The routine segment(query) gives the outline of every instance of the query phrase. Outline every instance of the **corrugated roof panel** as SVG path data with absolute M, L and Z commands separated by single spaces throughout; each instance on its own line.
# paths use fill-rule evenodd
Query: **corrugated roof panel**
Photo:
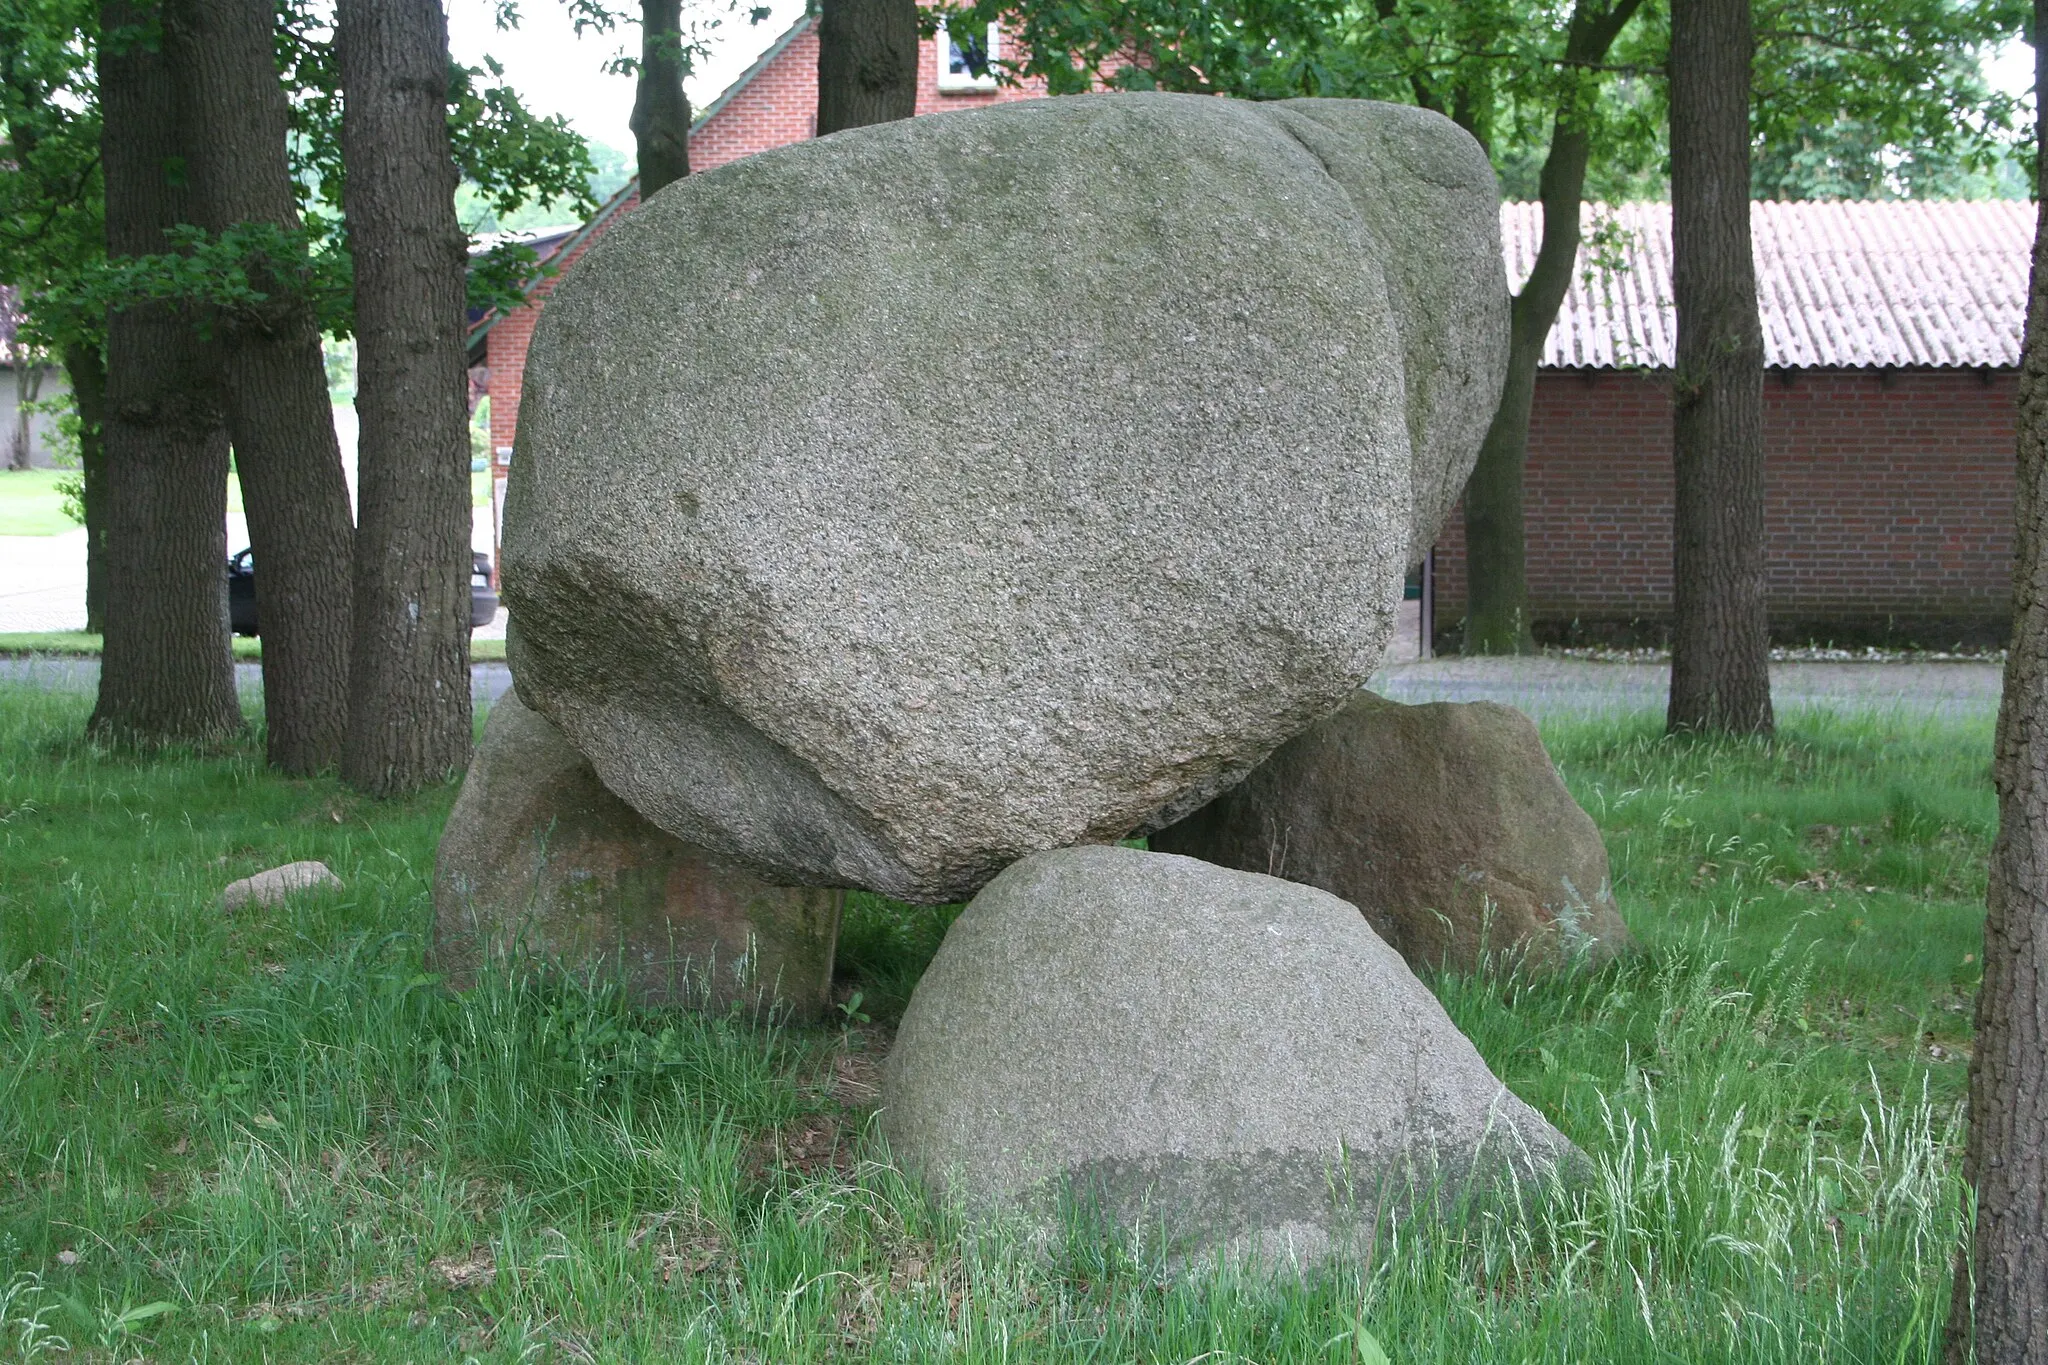
M 1784 368 L 1935 367 L 2010 367 L 2018 364 L 2036 215 L 2034 204 L 2016 201 L 1761 203 L 1752 205 L 1752 229 L 1767 366 Z M 1668 204 L 1583 205 L 1582 230 L 1589 237 L 1606 224 L 1619 232 L 1616 268 L 1603 267 L 1583 245 L 1567 296 L 1547 341 L 1542 364 L 1555 368 L 1671 367 L 1675 353 Z M 1501 206 L 1503 249 L 1510 285 L 1519 290 L 1532 269 L 1541 237 L 1541 205 L 1520 203 Z

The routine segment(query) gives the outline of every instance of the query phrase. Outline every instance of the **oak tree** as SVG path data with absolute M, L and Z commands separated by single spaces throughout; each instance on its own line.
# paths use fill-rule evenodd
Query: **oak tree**
M 237 731 L 243 724 L 234 686 L 224 577 L 227 443 L 217 350 L 198 336 L 186 311 L 173 302 L 143 301 L 113 310 L 106 323 L 107 379 L 103 431 L 109 511 L 105 639 L 92 732 L 126 742 L 211 741 Z M 170 231 L 196 215 L 182 167 L 188 141 L 154 15 L 124 0 L 105 0 L 97 56 L 108 257 L 142 258 L 167 250 Z
M 218 236 L 257 225 L 274 231 L 251 239 L 242 263 L 258 301 L 244 308 L 213 310 L 205 319 L 221 360 L 226 414 L 258 572 L 255 582 L 264 649 L 262 669 L 269 763 L 282 771 L 306 775 L 339 763 L 348 710 L 352 519 L 328 392 L 318 310 L 299 279 L 305 268 L 297 194 L 288 163 L 288 103 L 276 64 L 272 0 L 169 0 L 164 9 L 164 48 L 181 104 L 181 126 L 192 130 L 184 158 L 197 225 Z
M 915 111 L 919 37 L 917 0 L 821 0 L 819 26 L 817 136 L 845 129 L 911 117 Z
M 1969 1126 L 1964 1165 L 1975 1203 L 1973 1246 L 1958 1268 L 1945 1345 L 1948 1365 L 2028 1365 L 2048 1359 L 2048 201 L 2039 207 L 2019 385 L 2012 633 L 2006 659 L 1993 762 L 2000 817 L 1989 869 L 1982 982 L 1978 993 L 1970 1073 Z M 2048 46 L 2036 48 L 2036 91 L 2048 88 Z M 2048 0 L 2035 0 L 2035 32 L 2048 32 Z M 2037 167 L 2048 170 L 2043 141 L 2037 138 Z
M 438 0 L 337 0 L 337 42 L 343 99 L 344 206 L 353 261 L 358 358 L 358 487 L 351 701 L 341 774 L 352 786 L 378 796 L 409 792 L 466 765 L 471 742 L 471 700 L 468 674 L 470 521 L 464 324 L 467 242 L 452 207 L 459 178 L 447 118 L 449 60 L 446 24 Z
M 1674 394 L 1674 603 L 1668 728 L 1768 734 L 1773 727 L 1768 664 L 1762 413 L 1763 346 L 1750 227 L 1750 88 L 1754 38 L 1749 0 L 1672 0 L 1670 63 L 1673 283 L 1677 330 Z
M 668 184 L 689 175 L 690 105 L 682 83 L 688 67 L 682 27 L 681 0 L 641 0 L 642 53 L 638 67 L 635 100 L 629 125 L 635 137 L 640 194 L 643 202 Z

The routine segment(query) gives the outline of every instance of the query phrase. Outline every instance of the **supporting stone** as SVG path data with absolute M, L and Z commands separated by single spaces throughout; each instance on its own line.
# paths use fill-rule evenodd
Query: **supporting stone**
M 507 692 L 495 705 L 437 854 L 432 962 L 458 988 L 471 987 L 487 964 L 547 961 L 576 972 L 616 973 L 632 1001 L 641 1005 L 777 1011 L 796 1020 L 814 1019 L 827 1012 L 843 891 L 775 885 L 657 829 L 601 785 L 589 763 L 554 727 Z
M 1473 970 L 1487 960 L 1539 969 L 1610 957 L 1635 945 L 1611 895 L 1608 860 L 1598 829 L 1566 790 L 1527 715 L 1493 702 L 1405 705 L 1367 693 L 1278 750 L 1244 782 L 1186 820 L 1151 837 L 1151 848 L 1316 886 L 1358 906 L 1379 934 L 1415 968 Z

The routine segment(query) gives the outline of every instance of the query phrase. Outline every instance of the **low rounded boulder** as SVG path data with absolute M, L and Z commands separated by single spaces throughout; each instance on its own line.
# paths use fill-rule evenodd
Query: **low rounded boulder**
M 974 1208 L 1016 1210 L 1051 1230 L 1070 1209 L 1161 1240 L 1174 1255 L 1308 1264 L 1359 1241 L 1383 1211 L 1521 1180 L 1545 1180 L 1584 1159 L 1574 1146 L 1501 1083 L 1427 990 L 1350 905 L 1310 887 L 1183 858 L 1116 847 L 1084 847 L 1029 856 L 998 876 L 963 910 L 913 995 L 885 1069 L 881 1124 L 896 1160 L 940 1194 Z

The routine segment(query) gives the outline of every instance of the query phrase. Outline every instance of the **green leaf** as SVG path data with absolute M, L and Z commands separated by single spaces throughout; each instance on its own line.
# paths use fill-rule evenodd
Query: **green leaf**
M 110 1331 L 123 1333 L 133 1330 L 136 1326 L 175 1311 L 177 1305 L 169 1301 L 156 1301 L 125 1310 L 115 1318 L 109 1326 Z
M 1354 1331 L 1354 1340 L 1360 1365 L 1390 1365 L 1390 1359 L 1375 1336 L 1361 1324 Z

